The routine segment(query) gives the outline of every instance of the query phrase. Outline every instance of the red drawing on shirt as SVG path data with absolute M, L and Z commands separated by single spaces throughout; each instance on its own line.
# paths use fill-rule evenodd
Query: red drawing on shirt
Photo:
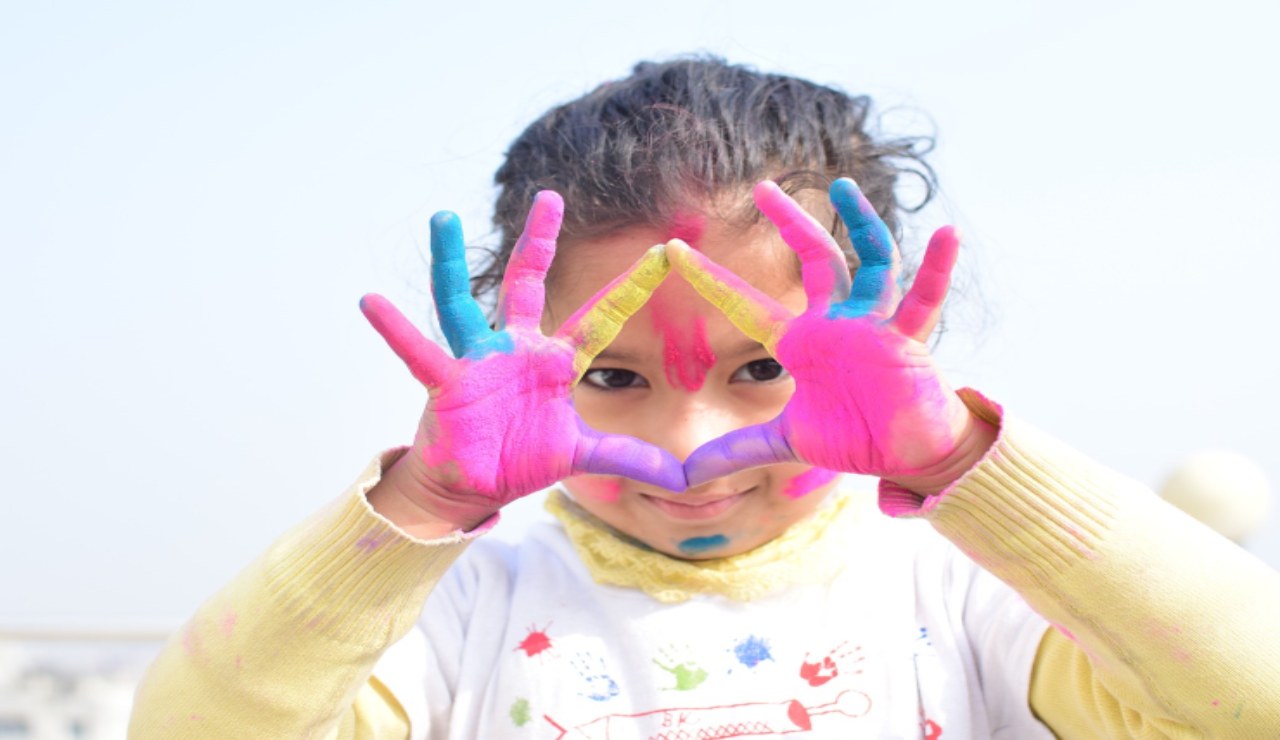
M 938 740 L 943 733 L 942 729 L 934 720 L 925 719 L 922 724 L 922 730 L 925 740 Z
M 643 738 L 647 740 L 682 740 L 686 738 L 709 740 L 755 736 L 775 736 L 811 731 L 813 717 L 826 714 L 842 714 L 851 718 L 862 717 L 870 711 L 873 702 L 867 694 L 854 690 L 845 690 L 830 703 L 808 707 L 795 699 L 773 702 L 756 702 L 706 707 L 667 708 L 632 714 L 614 714 L 602 716 L 584 724 L 567 729 L 545 714 L 544 719 L 560 732 L 556 740 L 568 737 L 592 740 L 620 740 L 624 738 Z
M 843 660 L 852 656 L 858 655 L 852 662 L 856 664 L 862 661 L 860 645 L 850 650 L 842 650 L 847 643 L 840 643 L 819 660 L 815 662 L 809 662 L 810 655 L 806 652 L 805 659 L 800 666 L 799 673 L 800 677 L 808 682 L 810 686 L 821 686 L 836 677 L 840 672 L 837 660 Z M 854 675 L 862 671 L 853 671 Z M 851 661 L 845 661 L 846 665 Z
M 551 640 L 545 631 L 550 624 L 550 622 L 540 630 L 534 625 L 530 625 L 528 634 L 514 650 L 523 650 L 527 656 L 531 657 L 535 656 L 548 649 L 552 646 Z

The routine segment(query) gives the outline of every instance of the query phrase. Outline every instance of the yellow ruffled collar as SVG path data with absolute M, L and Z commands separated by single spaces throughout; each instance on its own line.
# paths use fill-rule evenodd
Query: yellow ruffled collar
M 665 604 L 682 602 L 697 594 L 716 594 L 740 601 L 757 599 L 792 585 L 830 581 L 846 564 L 846 558 L 839 557 L 835 548 L 848 547 L 849 539 L 843 534 L 858 520 L 860 507 L 851 504 L 858 497 L 838 490 L 811 516 L 791 527 L 779 537 L 748 552 L 720 559 L 692 561 L 675 558 L 653 550 L 621 533 L 577 505 L 559 488 L 549 493 L 544 507 L 559 520 L 578 554 L 597 583 L 639 589 Z

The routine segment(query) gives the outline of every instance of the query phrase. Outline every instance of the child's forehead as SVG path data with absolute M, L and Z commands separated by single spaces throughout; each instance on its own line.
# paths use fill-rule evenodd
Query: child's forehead
M 677 237 L 764 292 L 771 294 L 787 291 L 800 283 L 799 262 L 793 251 L 782 241 L 774 227 L 766 222 L 747 226 L 738 226 L 699 214 L 692 214 L 664 227 L 644 225 L 623 227 L 595 237 L 565 241 L 560 244 L 547 284 L 548 298 L 578 299 L 580 303 L 622 273 L 653 246 Z M 684 282 L 674 274 L 666 280 Z

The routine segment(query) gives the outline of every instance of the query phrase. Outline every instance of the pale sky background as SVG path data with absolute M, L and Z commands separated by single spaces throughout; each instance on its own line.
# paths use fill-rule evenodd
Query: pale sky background
M 0 626 L 172 628 L 281 532 L 339 494 L 376 450 L 410 440 L 425 394 L 357 312 L 360 294 L 381 291 L 423 322 L 429 311 L 423 250 L 431 212 L 456 209 L 475 243 L 487 242 L 492 173 L 507 144 L 539 112 L 626 72 L 636 60 L 700 51 L 874 95 L 884 108 L 908 106 L 933 118 L 943 197 L 914 223 L 921 232 L 953 220 L 967 231 L 964 273 L 978 277 L 939 353 L 953 383 L 970 384 L 1087 453 L 1154 486 L 1187 452 L 1221 446 L 1249 455 L 1280 481 L 1280 353 L 1276 348 L 1280 143 L 1275 2 L 1077 2 L 827 2 L 788 12 L 780 2 L 698 0 L 604 3 L 551 1 L 535 3 L 116 2 L 6 3 L 0 11 L 0 337 L 0 456 L 6 481 L 0 518 Z M 1274 511 L 1250 548 L 1280 567 L 1280 521 Z M 530 504 L 502 524 L 511 538 L 538 508 Z M 889 116 L 890 127 L 920 126 L 918 113 Z

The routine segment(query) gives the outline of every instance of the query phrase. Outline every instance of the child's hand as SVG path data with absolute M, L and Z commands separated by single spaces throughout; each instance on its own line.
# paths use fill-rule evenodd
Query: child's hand
M 625 320 L 642 306 L 670 269 L 662 247 L 653 248 L 624 274 L 605 287 L 550 337 L 541 334 L 545 276 L 553 257 L 563 209 L 559 195 L 547 190 L 537 195 L 504 277 L 495 332 L 470 294 L 460 223 L 453 213 L 439 213 L 431 220 L 432 290 L 442 328 L 456 359 L 428 340 L 383 297 L 370 294 L 360 304 L 369 321 L 429 391 L 429 399 L 411 452 L 405 456 L 416 491 L 406 494 L 432 520 L 442 520 L 469 529 L 509 502 L 576 473 L 597 473 L 623 476 L 675 490 L 685 489 L 682 464 L 666 451 L 630 437 L 603 434 L 585 425 L 572 406 L 571 391 L 596 354 L 613 340 Z
M 808 307 L 799 317 L 681 242 L 668 243 L 668 257 L 681 275 L 746 334 L 759 342 L 793 375 L 797 389 L 780 416 L 767 423 L 734 431 L 696 449 L 685 462 L 690 486 L 745 468 L 778 462 L 800 461 L 830 469 L 880 476 L 919 493 L 933 493 L 945 487 L 977 461 L 992 439 L 993 430 L 972 415 L 940 375 L 925 343 L 937 322 L 958 249 L 958 238 L 950 226 L 933 235 L 912 288 L 900 302 L 897 281 L 899 254 L 891 234 L 853 181 L 843 178 L 832 185 L 831 199 L 848 228 L 861 264 L 851 282 L 846 261 L 830 234 L 772 182 L 761 183 L 755 190 L 756 203 L 800 257 Z

